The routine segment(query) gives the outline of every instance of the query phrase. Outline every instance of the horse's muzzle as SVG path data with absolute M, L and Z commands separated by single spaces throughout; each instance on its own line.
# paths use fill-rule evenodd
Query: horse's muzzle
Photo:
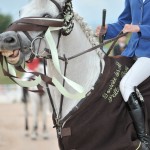
M 20 42 L 16 32 L 12 31 L 7 31 L 9 32 L 5 32 L 1 34 L 0 35 L 0 54 L 6 57 L 8 62 L 12 64 L 18 63 L 16 62 L 19 60 L 20 50 Z
M 11 51 L 15 50 L 20 49 L 20 42 L 18 37 L 16 33 L 17 32 L 11 31 L 7 31 L 9 32 L 5 32 L 1 34 L 0 35 L 0 52 L 4 51 L 8 50 L 6 51 Z

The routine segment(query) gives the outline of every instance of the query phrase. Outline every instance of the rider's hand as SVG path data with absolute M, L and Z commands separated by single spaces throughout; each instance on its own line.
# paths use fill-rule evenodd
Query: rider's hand
M 124 32 L 122 33 L 128 33 L 126 32 L 131 33 L 136 32 L 140 32 L 140 27 L 138 25 L 126 24 L 125 25 L 122 31 Z
M 95 35 L 98 36 L 99 36 L 99 34 L 101 30 L 101 26 L 98 26 L 96 29 Z M 105 29 L 101 32 L 105 32 L 103 33 L 105 34 L 107 30 L 107 25 L 103 28 Z

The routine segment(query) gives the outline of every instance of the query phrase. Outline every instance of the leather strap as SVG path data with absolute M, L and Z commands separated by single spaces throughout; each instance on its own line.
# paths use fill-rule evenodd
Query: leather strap
M 25 17 L 27 18 L 22 18 L 13 23 L 8 27 L 7 31 L 45 31 L 47 30 L 49 26 L 54 27 L 63 27 L 63 23 L 64 25 L 63 21 L 59 20 L 61 21 L 57 20 L 42 20 L 41 18 L 35 17 Z
M 63 10 L 59 4 L 60 3 L 58 3 L 54 0 L 49 0 L 51 1 L 55 4 L 58 9 L 60 13 L 64 11 Z
M 63 138 L 64 137 L 71 136 L 71 128 L 62 128 L 61 131 L 61 137 Z
M 13 24 L 6 30 L 9 31 L 45 31 L 49 28 L 48 27 L 33 25 L 21 24 L 23 25 L 19 24 Z
M 63 26 L 63 20 L 62 22 L 60 18 L 59 20 L 55 19 L 55 20 L 47 18 L 46 19 L 38 17 L 24 17 L 26 18 L 22 18 L 18 20 L 15 22 L 13 22 L 17 24 L 20 23 L 33 24 L 36 25 L 45 26 L 48 27 L 46 26 L 58 27 Z

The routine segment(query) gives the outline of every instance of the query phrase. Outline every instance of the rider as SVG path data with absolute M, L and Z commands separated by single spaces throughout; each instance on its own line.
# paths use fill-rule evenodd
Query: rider
M 150 76 L 150 69 L 147 68 L 147 66 L 150 66 L 150 12 L 150 0 L 125 0 L 125 6 L 124 10 L 121 14 L 118 19 L 118 22 L 111 24 L 106 25 L 105 28 L 106 30 L 105 39 L 109 39 L 114 37 L 118 35 L 121 31 L 130 33 L 132 33 L 130 40 L 125 50 L 123 51 L 122 56 L 132 57 L 137 60 L 136 61 L 125 76 L 123 78 L 120 83 L 120 90 L 123 97 L 126 103 L 128 104 L 131 117 L 132 117 L 137 134 L 138 137 L 142 144 L 142 150 L 150 150 L 150 136 L 146 133 L 144 117 L 144 113 L 141 107 L 140 101 L 134 89 L 137 86 Z M 102 27 L 98 26 L 96 32 L 98 35 L 99 33 L 101 28 Z

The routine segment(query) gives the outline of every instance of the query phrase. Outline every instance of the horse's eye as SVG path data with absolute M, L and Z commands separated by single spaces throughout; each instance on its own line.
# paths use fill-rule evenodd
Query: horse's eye
M 41 17 L 50 18 L 51 18 L 53 17 L 49 14 L 45 14 Z

